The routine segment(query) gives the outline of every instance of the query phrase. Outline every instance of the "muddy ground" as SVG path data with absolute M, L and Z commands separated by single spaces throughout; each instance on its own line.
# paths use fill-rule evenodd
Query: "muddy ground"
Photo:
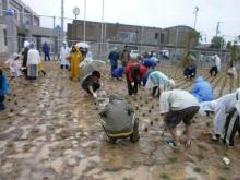
M 37 82 L 31 83 L 19 78 L 16 83 L 11 82 L 11 94 L 7 96 L 5 102 L 8 108 L 0 113 L 0 180 L 16 179 L 23 180 L 44 180 L 81 179 L 85 180 L 100 179 L 122 180 L 177 179 L 240 179 L 239 167 L 240 163 L 240 140 L 238 136 L 235 148 L 229 149 L 223 145 L 216 144 L 210 141 L 213 117 L 209 118 L 195 117 L 193 123 L 193 140 L 191 149 L 186 149 L 184 145 L 185 138 L 183 130 L 184 126 L 180 124 L 180 131 L 182 144 L 180 150 L 175 150 L 165 145 L 164 140 L 169 139 L 169 134 L 162 135 L 163 129 L 163 122 L 159 112 L 158 99 L 152 99 L 141 89 L 138 97 L 128 97 L 125 81 L 120 82 L 109 79 L 105 70 L 102 78 L 103 88 L 108 94 L 115 93 L 122 94 L 131 100 L 133 106 L 139 106 L 138 115 L 140 119 L 140 128 L 141 140 L 137 143 L 133 144 L 127 140 L 121 140 L 115 145 L 108 144 L 98 117 L 98 108 L 92 98 L 86 96 L 77 81 L 71 82 L 68 77 L 68 71 L 59 70 L 59 65 L 53 61 L 45 65 L 47 73 L 47 77 L 40 77 Z M 201 74 L 212 83 L 215 89 L 215 96 L 217 97 L 235 90 L 239 85 L 239 77 L 232 85 L 229 78 L 223 73 L 214 78 L 210 77 L 206 70 L 199 70 L 199 74 Z M 182 78 L 181 72 L 171 67 L 161 65 L 157 68 L 175 78 L 177 82 L 177 87 L 190 90 L 193 83 Z M 226 166 L 222 159 L 226 156 L 231 160 L 230 165 Z

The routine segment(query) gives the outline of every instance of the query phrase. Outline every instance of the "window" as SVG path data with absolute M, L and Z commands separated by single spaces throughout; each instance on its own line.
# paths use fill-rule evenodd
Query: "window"
M 161 44 L 164 44 L 165 40 L 164 39 L 165 37 L 163 32 L 161 35 Z
M 154 38 L 157 39 L 158 39 L 158 33 L 155 33 Z
M 7 29 L 3 29 L 4 41 L 4 45 L 7 46 L 8 44 L 7 31 Z

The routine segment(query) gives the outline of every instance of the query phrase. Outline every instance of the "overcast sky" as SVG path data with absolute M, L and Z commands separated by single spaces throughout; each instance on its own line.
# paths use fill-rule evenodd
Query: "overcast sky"
M 208 43 L 216 32 L 216 27 L 217 21 L 223 22 L 220 26 L 221 35 L 222 34 L 226 35 L 227 39 L 233 39 L 235 36 L 240 35 L 240 0 L 105 0 L 105 8 L 104 21 L 106 22 L 139 25 L 161 27 L 166 27 L 178 25 L 184 25 L 193 26 L 194 22 L 194 16 L 193 11 L 195 6 L 199 7 L 198 19 L 197 22 L 196 29 L 207 36 Z M 28 5 L 37 13 L 47 15 L 60 16 L 60 6 L 61 0 L 22 0 Z M 103 0 L 86 0 L 86 20 L 91 21 L 102 21 L 102 4 Z M 80 9 L 80 14 L 79 19 L 83 19 L 84 5 L 84 0 L 64 0 L 64 17 L 75 18 L 71 10 L 77 5 Z M 52 26 L 53 22 L 44 18 L 44 23 Z M 70 23 L 70 20 L 66 21 Z

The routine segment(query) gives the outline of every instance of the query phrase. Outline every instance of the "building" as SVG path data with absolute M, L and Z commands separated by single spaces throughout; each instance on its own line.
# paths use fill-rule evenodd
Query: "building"
M 58 37 L 58 33 L 53 29 L 40 27 L 40 17 L 29 7 L 20 0 L 0 0 L 0 50 L 1 56 L 13 53 L 14 52 L 19 52 L 23 48 L 24 40 L 34 41 L 39 49 L 45 40 L 53 46 L 55 46 Z M 57 48 L 53 47 L 51 48 Z
M 168 47 L 185 47 L 186 42 L 189 32 L 193 32 L 193 28 L 186 26 L 177 26 L 165 28 L 152 27 L 140 26 L 128 25 L 116 23 L 117 24 L 109 23 L 104 23 L 104 27 L 103 38 L 102 37 L 102 23 L 86 21 L 85 23 L 85 40 L 88 41 L 98 43 L 111 43 L 130 44 L 140 46 L 145 46 Z M 69 41 L 82 41 L 84 38 L 83 36 L 84 22 L 80 20 L 74 20 L 72 24 L 68 24 L 68 33 L 67 33 Z M 198 44 L 197 40 L 194 45 Z

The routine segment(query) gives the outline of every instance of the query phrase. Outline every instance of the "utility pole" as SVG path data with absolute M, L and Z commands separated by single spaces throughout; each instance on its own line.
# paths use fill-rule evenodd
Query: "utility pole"
M 84 0 L 84 28 L 83 26 L 84 30 L 83 29 L 84 33 L 83 31 L 84 36 L 83 34 L 84 38 L 83 36 L 84 43 L 86 39 L 85 40 L 86 32 L 86 21 L 85 23 L 86 19 L 86 0 Z
M 179 32 L 178 25 L 176 28 L 176 36 L 175 49 L 175 58 L 177 58 L 177 50 L 178 44 Z
M 61 0 L 61 38 L 63 41 L 64 35 L 64 0 Z
M 101 41 L 103 46 L 104 42 L 104 0 L 101 2 L 103 3 L 102 6 L 102 41 Z
M 197 20 L 199 9 L 199 7 L 197 6 L 195 6 L 193 14 L 195 15 L 194 20 L 194 31 L 196 27 Z
M 224 23 L 219 21 L 217 22 L 216 31 L 216 35 L 217 37 L 219 33 L 220 34 L 221 33 L 219 29 L 221 23 Z

